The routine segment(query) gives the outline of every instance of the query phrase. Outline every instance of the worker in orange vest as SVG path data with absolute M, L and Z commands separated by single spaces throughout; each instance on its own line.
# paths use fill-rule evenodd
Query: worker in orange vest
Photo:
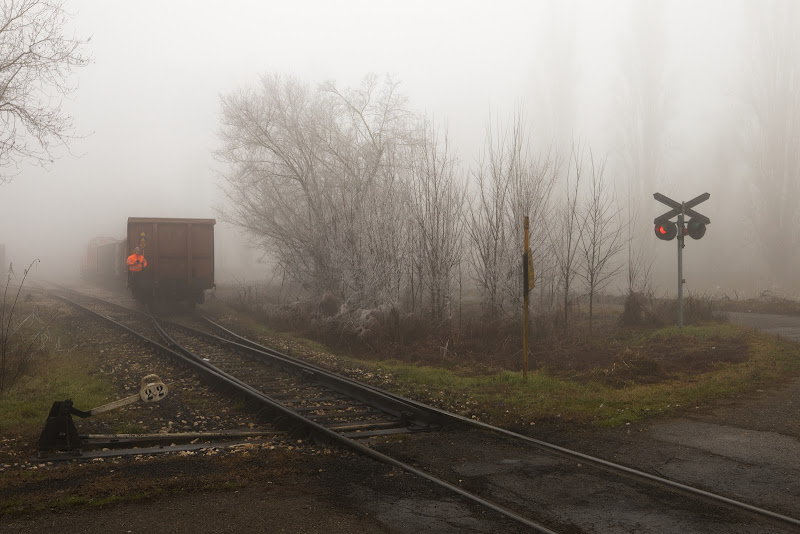
M 143 269 L 147 267 L 147 262 L 146 258 L 142 254 L 142 249 L 137 246 L 132 254 L 128 257 L 126 262 L 128 266 L 129 271 L 133 273 L 137 273 L 142 271 Z

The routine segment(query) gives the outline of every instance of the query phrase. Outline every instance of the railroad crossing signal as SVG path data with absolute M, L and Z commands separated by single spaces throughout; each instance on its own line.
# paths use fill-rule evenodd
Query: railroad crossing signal
M 654 193 L 654 198 L 672 209 L 654 219 L 655 233 L 658 238 L 664 240 L 670 240 L 678 238 L 678 326 L 683 327 L 682 300 L 682 289 L 684 282 L 682 264 L 682 252 L 685 236 L 689 235 L 692 239 L 699 239 L 704 236 L 707 226 L 711 222 L 709 218 L 693 210 L 692 208 L 710 198 L 710 194 L 706 192 L 687 202 L 678 202 L 659 193 Z M 684 225 L 684 218 L 687 214 L 692 218 Z M 677 222 L 669 221 L 677 215 Z
M 671 199 L 660 193 L 654 193 L 655 199 L 671 207 L 671 210 L 654 219 L 656 237 L 663 240 L 672 240 L 677 236 L 681 241 L 684 235 L 688 235 L 694 239 L 702 238 L 706 230 L 706 225 L 711 223 L 709 218 L 691 209 L 698 204 L 702 203 L 710 197 L 710 193 L 704 193 L 687 202 L 680 203 Z M 688 215 L 692 218 L 684 228 L 683 215 Z M 668 220 L 677 215 L 680 215 L 677 224 Z

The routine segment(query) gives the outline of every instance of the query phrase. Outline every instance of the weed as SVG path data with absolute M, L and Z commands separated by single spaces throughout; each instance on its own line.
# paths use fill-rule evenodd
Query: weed
M 124 434 L 143 434 L 147 433 L 147 429 L 143 426 L 139 424 L 131 422 L 117 422 L 113 427 L 115 433 Z
M 11 286 L 12 279 L 14 275 L 13 266 L 9 268 L 0 311 L 0 396 L 22 376 L 29 372 L 33 365 L 37 355 L 41 353 L 44 347 L 43 340 L 47 325 L 42 326 L 35 306 L 23 305 L 20 301 L 23 286 L 31 267 L 39 262 L 35 259 L 28 268 L 24 270 L 22 279 L 15 291 Z M 23 315 L 23 307 L 28 314 Z M 13 298 L 9 298 L 10 289 Z
M 195 391 L 190 389 L 186 389 L 181 392 L 182 401 L 187 405 L 203 411 L 208 410 L 211 406 L 207 396 L 202 395 Z
M 15 433 L 29 436 L 33 436 L 40 432 L 53 402 L 69 398 L 73 399 L 77 408 L 85 410 L 101 405 L 114 394 L 110 382 L 100 377 L 86 374 L 85 369 L 93 365 L 93 355 L 74 352 L 67 358 L 49 353 L 41 355 L 42 364 L 39 372 L 20 381 L 7 390 L 8 394 L 0 397 L 0 434 L 7 435 Z

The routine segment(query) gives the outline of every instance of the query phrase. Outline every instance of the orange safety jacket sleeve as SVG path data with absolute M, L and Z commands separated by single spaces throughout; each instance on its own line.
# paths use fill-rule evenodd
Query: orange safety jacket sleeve
M 132 254 L 127 258 L 126 262 L 129 267 L 130 271 L 136 272 L 140 271 L 147 266 L 147 260 L 142 255 Z

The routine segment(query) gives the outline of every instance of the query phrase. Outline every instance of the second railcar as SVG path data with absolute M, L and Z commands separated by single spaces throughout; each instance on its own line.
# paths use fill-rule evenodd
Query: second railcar
M 90 239 L 87 245 L 85 253 L 81 263 L 81 276 L 88 281 L 95 282 L 102 279 L 102 274 L 99 269 L 98 260 L 100 247 L 118 241 L 111 237 L 103 236 Z
M 147 267 L 139 273 L 129 273 L 129 285 L 137 299 L 148 303 L 183 302 L 191 306 L 204 301 L 205 290 L 214 288 L 214 219 L 150 218 L 130 217 L 128 221 L 126 255 L 131 254 L 136 246 L 140 247 L 147 262 Z
M 116 240 L 111 242 L 105 243 L 97 247 L 96 262 L 96 269 L 99 279 L 102 283 L 115 289 L 124 289 L 126 282 L 126 267 L 125 262 L 127 249 L 125 240 Z

